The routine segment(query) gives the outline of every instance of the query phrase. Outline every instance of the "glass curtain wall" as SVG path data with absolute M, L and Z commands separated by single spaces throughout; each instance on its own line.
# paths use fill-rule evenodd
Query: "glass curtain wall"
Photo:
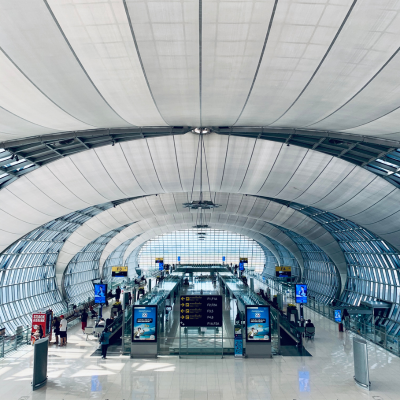
M 17 326 L 30 325 L 32 312 L 44 309 L 52 308 L 55 313 L 62 309 L 62 298 L 57 286 L 55 275 L 55 264 L 60 250 L 68 237 L 85 222 L 104 210 L 100 207 L 90 207 L 81 211 L 71 213 L 48 223 L 24 236 L 0 255 L 0 325 L 5 327 L 9 334 L 15 331 Z
M 277 250 L 280 256 L 281 264 L 283 266 L 290 266 L 292 267 L 291 276 L 292 274 L 292 279 L 293 281 L 297 281 L 301 279 L 301 270 L 298 262 L 292 253 L 287 249 L 279 243 L 273 239 L 269 238 L 269 240 L 273 243 Z M 275 270 L 273 276 L 275 277 Z
M 359 305 L 362 300 L 382 300 L 394 303 L 388 317 L 388 331 L 392 334 L 399 331 L 400 323 L 400 287 L 399 282 L 400 254 L 385 241 L 353 222 L 321 210 L 292 203 L 292 207 L 307 215 L 319 223 L 335 237 L 343 251 L 347 262 L 348 276 L 346 287 L 342 294 L 341 299 L 345 304 Z
M 248 257 L 248 263 L 246 269 L 249 268 L 261 273 L 266 261 L 265 255 L 263 250 L 257 242 L 250 238 L 239 234 L 227 231 L 207 228 L 200 231 L 196 229 L 179 230 L 161 235 L 146 242 L 140 251 L 138 257 L 138 262 L 141 268 L 155 267 L 155 257 L 164 257 L 164 263 L 173 264 L 177 264 L 179 256 L 181 265 L 190 264 L 222 264 L 225 256 L 225 263 L 239 264 L 239 257 Z M 203 232 L 206 235 L 198 235 Z
M 317 301 L 325 303 L 329 303 L 338 296 L 338 292 L 340 285 L 340 277 L 335 265 L 322 249 L 305 238 L 290 230 L 277 226 L 276 227 L 288 235 L 298 246 L 302 254 L 303 258 L 304 272 L 303 281 L 307 284 L 310 295 L 314 296 Z
M 125 264 L 123 258 L 126 250 L 133 240 L 134 240 L 138 237 L 136 235 L 135 237 L 126 241 L 116 248 L 107 258 L 104 264 L 102 274 L 103 280 L 108 283 L 109 283 L 113 280 L 112 275 L 112 266 L 128 266 L 126 262 Z M 125 278 L 117 278 L 115 279 L 125 280 Z M 131 277 L 133 275 L 130 272 L 129 276 Z M 134 272 L 133 276 L 135 276 L 137 272 Z
M 67 267 L 64 274 L 63 283 L 66 294 L 68 298 L 68 302 L 75 304 L 88 301 L 88 299 L 92 299 L 94 295 L 94 290 L 93 281 L 99 279 L 100 279 L 99 263 L 101 255 L 105 247 L 111 239 L 131 224 L 128 224 L 113 230 L 99 237 L 91 242 L 72 258 Z

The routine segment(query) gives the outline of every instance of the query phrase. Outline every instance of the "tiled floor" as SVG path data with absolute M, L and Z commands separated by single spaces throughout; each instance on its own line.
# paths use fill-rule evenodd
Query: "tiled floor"
M 3 361 L 0 365 L 0 395 L 2 400 L 45 400 L 66 400 L 91 398 L 112 400 L 161 399 L 224 400 L 240 399 L 291 400 L 295 399 L 336 400 L 372 399 L 377 400 L 400 400 L 400 359 L 371 344 L 369 348 L 370 374 L 373 389 L 369 392 L 356 386 L 353 379 L 352 342 L 351 336 L 337 332 L 337 324 L 306 310 L 306 317 L 310 316 L 315 322 L 317 333 L 315 342 L 305 345 L 314 357 L 275 357 L 271 359 L 251 359 L 235 360 L 232 356 L 221 359 L 180 359 L 171 356 L 155 359 L 133 360 L 123 356 L 111 356 L 106 360 L 90 356 L 98 344 L 95 340 L 87 342 L 77 326 L 69 332 L 69 343 L 67 348 L 50 348 L 47 386 L 35 392 L 31 392 L 32 368 L 32 351 L 15 358 Z

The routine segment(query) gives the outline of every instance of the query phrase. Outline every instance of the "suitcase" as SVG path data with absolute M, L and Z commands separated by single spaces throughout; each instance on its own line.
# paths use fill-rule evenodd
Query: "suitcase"
M 339 324 L 339 332 L 343 332 L 343 323 L 339 323 L 338 326 Z

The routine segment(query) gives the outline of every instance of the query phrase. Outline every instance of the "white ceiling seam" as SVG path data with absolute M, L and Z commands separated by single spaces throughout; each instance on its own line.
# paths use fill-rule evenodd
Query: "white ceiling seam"
M 35 85 L 58 105 L 76 118 L 92 126 L 129 126 L 105 102 L 79 64 L 73 53 L 64 39 L 46 6 L 45 2 L 41 0 L 18 0 L 7 2 L 3 0 L 0 4 L 0 44 L 10 57 Z M 60 62 L 54 62 L 56 57 Z M 7 8 L 1 10 L 7 4 Z M 25 132 L 21 132 L 22 137 Z M 46 74 L 41 73 L 45 70 Z
M 156 107 L 147 86 L 140 62 L 130 30 L 129 24 L 122 1 L 77 3 L 72 0 L 66 0 L 61 3 L 53 0 L 47 0 L 49 5 L 63 32 L 83 66 L 99 91 L 110 106 L 126 121 L 132 125 L 141 126 L 161 126 L 165 124 Z

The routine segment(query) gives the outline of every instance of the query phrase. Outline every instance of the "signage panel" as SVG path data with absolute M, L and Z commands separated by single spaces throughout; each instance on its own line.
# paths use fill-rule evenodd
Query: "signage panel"
M 193 295 L 189 296 L 180 296 L 180 327 L 222 327 L 222 296 L 218 295 Z
M 95 304 L 106 304 L 107 286 L 107 284 L 94 284 L 94 298 Z
M 159 258 L 155 258 L 155 263 L 158 263 L 163 262 L 163 257 L 157 257 Z
M 246 306 L 246 342 L 263 343 L 267 342 L 271 342 L 270 306 L 258 305 L 260 306 Z
M 36 341 L 46 337 L 46 324 L 47 314 L 42 312 L 32 313 L 31 341 L 33 345 Z
M 281 278 L 286 278 L 291 277 L 291 266 L 277 266 L 275 267 L 276 277 Z
M 334 316 L 335 322 L 341 323 L 342 321 L 342 313 L 341 309 L 338 309 L 334 310 Z
M 244 263 L 248 263 L 248 258 L 247 257 L 245 258 L 241 257 L 239 260 L 239 261 Z
M 115 266 L 113 267 L 112 268 L 112 277 L 127 277 L 128 275 L 128 267 L 126 266 Z
M 307 303 L 307 285 L 305 284 L 296 284 L 295 287 L 296 299 L 296 303 Z
M 133 317 L 132 338 L 132 342 L 157 342 L 157 305 L 145 305 L 147 306 L 133 305 Z

